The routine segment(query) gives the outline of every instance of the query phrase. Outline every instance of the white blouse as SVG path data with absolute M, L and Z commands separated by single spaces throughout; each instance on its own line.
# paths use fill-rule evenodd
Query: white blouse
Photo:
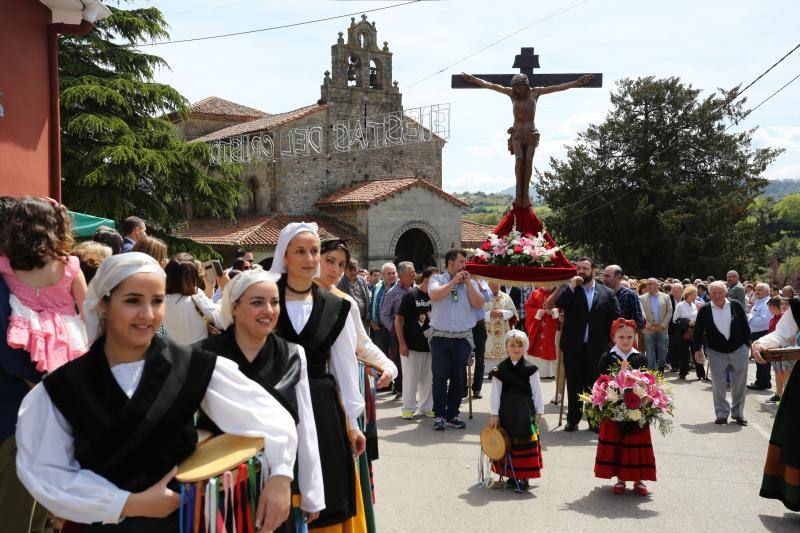
M 350 315 L 355 326 L 357 336 L 356 355 L 359 360 L 383 371 L 389 370 L 393 380 L 397 378 L 398 374 L 398 370 L 396 366 L 372 341 L 366 331 L 360 318 L 360 312 L 357 304 L 350 294 L 345 294 L 346 299 L 351 302 L 350 311 Z
M 336 380 L 343 407 L 348 420 L 350 429 L 358 428 L 357 418 L 363 410 L 365 404 L 359 388 L 359 380 L 358 365 L 356 357 L 356 331 L 352 314 L 348 314 L 344 326 L 330 349 L 330 359 L 328 363 L 329 370 Z M 286 309 L 290 320 L 295 331 L 300 333 L 307 323 L 313 308 L 313 303 L 310 299 L 306 301 L 286 301 Z
M 16 466 L 19 479 L 35 499 L 57 516 L 80 523 L 116 523 L 120 521 L 124 506 L 130 493 L 90 470 L 82 469 L 74 455 L 74 444 L 71 426 L 53 403 L 41 382 L 26 395 L 20 408 L 16 432 L 17 449 Z M 265 454 L 270 471 L 269 477 L 280 475 L 292 478 L 297 446 L 297 436 L 294 420 L 278 401 L 260 386 L 242 374 L 234 362 L 218 357 L 201 407 L 224 432 L 242 436 L 263 437 L 265 441 Z M 110 370 L 123 391 L 130 397 L 139 385 L 145 360 L 113 366 Z
M 776 330 L 760 338 L 756 341 L 763 347 L 767 349 L 781 348 L 795 345 L 797 336 L 800 331 L 793 316 L 791 308 L 789 308 L 783 314 L 776 325 Z
M 532 398 L 534 402 L 536 414 L 544 414 L 544 407 L 543 398 L 539 371 L 532 373 L 529 379 L 532 393 Z M 492 377 L 492 386 L 490 400 L 490 414 L 495 416 L 499 414 L 503 382 L 496 377 Z M 515 366 L 518 362 L 511 361 Z
M 300 379 L 295 388 L 298 410 L 299 423 L 297 424 L 298 442 L 298 483 L 301 496 L 300 509 L 312 513 L 325 509 L 324 487 L 313 408 L 311 403 L 310 390 L 307 372 L 307 362 L 305 352 L 302 346 L 297 345 L 301 363 L 301 372 Z
M 677 322 L 678 319 L 683 318 L 689 319 L 691 321 L 696 321 L 698 310 L 694 303 L 690 303 L 684 300 L 676 305 L 673 315 L 673 322 Z
M 163 322 L 167 335 L 179 345 L 189 345 L 204 339 L 208 336 L 206 323 L 198 312 L 198 307 L 207 320 L 218 328 L 222 329 L 221 307 L 206 296 L 203 292 L 198 289 L 197 293 L 192 297 L 179 294 L 167 294 L 165 301 L 165 312 Z M 198 303 L 196 308 L 194 302 Z

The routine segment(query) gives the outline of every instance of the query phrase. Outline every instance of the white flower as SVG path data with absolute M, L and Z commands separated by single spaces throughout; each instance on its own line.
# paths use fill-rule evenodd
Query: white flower
M 633 421 L 637 421 L 641 419 L 642 415 L 640 410 L 636 409 L 638 410 L 633 410 L 629 411 L 628 416 L 629 419 Z
M 609 400 L 613 402 L 618 400 L 619 398 L 617 391 L 612 388 L 610 388 L 609 387 L 607 396 Z
M 514 252 L 512 248 L 509 248 L 506 252 L 507 255 L 513 255 Z
M 639 385 L 636 385 L 632 390 L 637 396 L 641 398 L 646 394 L 646 389 Z
M 519 241 L 515 239 L 514 239 L 509 242 L 510 246 L 515 246 L 519 245 Z

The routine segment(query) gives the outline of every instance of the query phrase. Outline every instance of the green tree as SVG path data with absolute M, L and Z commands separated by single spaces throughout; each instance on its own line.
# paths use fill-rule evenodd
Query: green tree
M 750 148 L 752 131 L 729 133 L 725 129 L 745 116 L 744 100 L 735 101 L 737 89 L 717 92 L 701 100 L 700 91 L 684 84 L 677 78 L 658 79 L 648 78 L 620 80 L 611 96 L 612 108 L 603 124 L 590 126 L 569 150 L 565 161 L 551 159 L 552 170 L 539 176 L 538 191 L 553 211 L 548 220 L 559 241 L 568 242 L 592 254 L 601 263 L 615 262 L 636 275 L 705 275 L 737 268 L 745 272 L 763 255 L 767 243 L 757 243 L 756 217 L 751 216 L 750 205 L 767 183 L 761 173 L 780 154 L 780 150 Z
M 181 141 L 167 115 L 185 116 L 188 101 L 171 87 L 154 81 L 155 71 L 168 66 L 160 57 L 142 52 L 131 45 L 167 37 L 167 25 L 158 8 L 147 8 L 127 10 L 111 7 L 112 15 L 96 24 L 89 34 L 82 37 L 62 36 L 59 45 L 63 181 L 63 201 L 73 209 L 119 221 L 130 215 L 140 216 L 158 231 L 171 234 L 183 222 L 192 205 L 195 213 L 232 218 L 244 189 L 237 179 L 237 166 L 210 164 L 208 145 Z
M 775 203 L 773 209 L 775 217 L 775 222 L 778 229 L 793 236 L 800 236 L 800 194 L 790 194 Z

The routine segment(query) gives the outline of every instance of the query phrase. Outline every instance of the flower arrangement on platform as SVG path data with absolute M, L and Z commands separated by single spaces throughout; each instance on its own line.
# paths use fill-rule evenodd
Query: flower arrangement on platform
M 552 246 L 547 241 L 544 235 L 547 230 L 543 229 L 535 235 L 530 233 L 522 234 L 514 228 L 507 235 L 500 237 L 493 233 L 487 234 L 488 239 L 478 250 L 474 250 L 474 260 L 478 263 L 501 266 L 544 266 L 553 262 L 556 254 L 561 248 L 556 246 Z
M 634 423 L 641 427 L 653 423 L 664 436 L 672 430 L 673 403 L 671 390 L 660 373 L 637 369 L 631 370 L 624 365 L 612 368 L 609 375 L 601 375 L 594 384 L 591 393 L 580 394 L 580 399 L 584 404 L 584 410 L 589 421 L 598 428 L 602 421 L 611 420 L 622 423 Z

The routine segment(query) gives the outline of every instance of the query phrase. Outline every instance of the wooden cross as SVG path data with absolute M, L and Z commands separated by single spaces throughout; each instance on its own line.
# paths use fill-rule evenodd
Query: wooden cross
M 531 87 L 540 87 L 560 84 L 576 80 L 581 77 L 584 73 L 544 74 L 533 74 L 533 68 L 540 68 L 538 55 L 534 53 L 534 47 L 522 47 L 520 54 L 515 57 L 513 68 L 518 68 L 521 73 L 527 75 Z M 492 83 L 510 87 L 511 79 L 514 74 L 475 74 L 475 76 Z M 460 74 L 452 75 L 451 87 L 457 89 L 473 89 L 479 87 L 463 80 Z M 583 87 L 602 88 L 602 73 L 592 73 L 592 80 Z

